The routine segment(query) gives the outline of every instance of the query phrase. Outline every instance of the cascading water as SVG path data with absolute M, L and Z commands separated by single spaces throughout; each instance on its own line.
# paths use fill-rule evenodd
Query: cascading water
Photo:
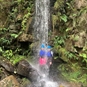
M 36 0 L 35 3 L 35 16 L 34 29 L 34 33 L 35 41 L 37 41 L 37 47 L 33 50 L 36 50 L 36 54 L 34 55 L 36 56 L 40 48 L 40 46 L 42 43 L 47 44 L 48 42 L 48 32 L 50 21 L 50 0 Z
M 35 18 L 34 22 L 35 20 L 34 25 L 34 35 L 35 41 L 34 41 L 36 44 L 36 48 L 35 46 L 34 51 L 35 59 L 37 59 L 39 51 L 40 51 L 40 46 L 42 43 L 47 44 L 48 44 L 48 32 L 50 24 L 50 0 L 36 0 L 35 3 Z M 51 79 L 50 81 L 48 75 L 50 73 L 46 72 L 47 73 L 48 73 L 47 75 L 46 73 L 44 78 L 41 72 L 39 70 L 37 66 L 36 68 L 36 64 L 35 67 L 36 69 L 37 67 L 37 71 L 41 74 L 39 75 L 42 75 L 42 76 L 41 80 L 39 77 L 36 87 L 39 87 L 40 84 L 38 83 L 43 83 L 43 87 L 58 87 L 58 84 L 57 83 L 52 81 Z

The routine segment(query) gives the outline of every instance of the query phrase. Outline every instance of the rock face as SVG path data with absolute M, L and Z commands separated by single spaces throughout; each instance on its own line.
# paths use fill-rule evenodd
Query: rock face
M 0 61 L 0 66 L 4 67 L 7 71 L 12 72 L 14 72 L 14 67 L 10 62 L 6 61 Z
M 76 83 L 72 82 L 71 83 L 67 82 L 63 82 L 63 83 L 58 86 L 61 87 L 82 87 L 81 84 Z
M 9 76 L 4 79 L 0 81 L 0 87 L 20 87 L 18 82 L 15 77 L 11 75 L 12 76 Z
M 85 45 L 87 38 L 86 40 L 87 36 L 87 35 L 85 31 L 81 31 L 83 32 L 80 32 L 76 35 L 77 39 L 74 43 L 74 46 L 79 48 L 83 48 Z
M 33 40 L 33 36 L 29 34 L 24 33 L 22 34 L 18 37 L 18 41 L 21 42 L 27 42 L 25 41 L 32 42 Z
M 21 75 L 26 77 L 32 81 L 37 81 L 38 78 L 40 78 L 40 76 L 36 69 L 35 69 L 25 60 L 23 60 L 19 62 L 17 70 L 17 73 Z
M 1 62 L 0 60 L 0 67 L 1 65 L 4 69 L 5 68 L 6 71 L 13 73 L 15 73 L 28 78 L 29 80 L 33 81 L 37 81 L 38 78 L 40 78 L 40 76 L 36 69 L 31 66 L 29 62 L 25 60 L 21 60 L 18 64 L 19 65 L 13 66 L 10 62 L 4 61 Z

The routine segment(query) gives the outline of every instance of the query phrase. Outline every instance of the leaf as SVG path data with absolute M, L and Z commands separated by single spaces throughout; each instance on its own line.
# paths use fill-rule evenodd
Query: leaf
M 57 56 L 53 58 L 55 59 L 59 58 L 57 57 Z
M 67 32 L 73 29 L 71 28 L 67 28 L 66 31 Z
M 17 38 L 19 36 L 16 34 L 11 34 L 11 37 Z
M 0 52 L 3 52 L 2 48 L 0 46 Z
M 79 55 L 82 56 L 80 57 L 87 58 L 87 55 L 84 53 L 83 53 Z
M 65 14 L 60 17 L 64 22 L 67 22 L 67 16 Z

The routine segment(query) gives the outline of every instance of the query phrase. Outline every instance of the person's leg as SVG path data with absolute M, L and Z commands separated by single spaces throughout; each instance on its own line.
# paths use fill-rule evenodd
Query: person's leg
M 47 63 L 47 64 L 49 68 L 52 64 L 52 58 L 48 58 Z

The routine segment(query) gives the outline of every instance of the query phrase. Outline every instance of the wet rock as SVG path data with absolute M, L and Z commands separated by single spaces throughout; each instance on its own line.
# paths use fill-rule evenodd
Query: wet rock
M 25 60 L 23 60 L 19 62 L 17 70 L 17 73 L 28 78 L 32 81 L 37 81 L 38 78 L 40 78 L 40 76 L 36 69 L 35 69 Z
M 20 74 L 18 75 L 26 77 L 30 80 L 33 81 L 37 81 L 38 79 L 39 77 L 40 79 L 40 76 L 36 69 L 33 67 L 32 66 L 27 60 L 22 60 L 15 66 L 13 66 L 10 62 L 6 61 L 0 61 L 0 66 L 1 66 L 7 71 L 12 72 L 10 73 Z
M 14 72 L 14 67 L 10 62 L 6 61 L 1 61 L 0 59 L 0 66 L 4 67 L 7 71 L 12 72 Z
M 9 29 L 14 30 L 16 29 L 15 25 L 16 24 L 12 23 L 9 25 Z
M 33 40 L 33 36 L 29 34 L 24 33 L 22 34 L 18 37 L 18 41 L 21 42 L 27 42 L 25 41 L 32 42 Z
M 75 42 L 74 40 L 74 46 L 79 48 L 83 48 L 85 45 L 86 40 L 86 36 L 87 36 L 85 31 L 81 31 L 83 32 L 79 32 L 78 35 L 75 36 L 75 38 L 77 38 Z
M 24 76 L 28 76 L 28 75 L 31 70 L 31 66 L 27 61 L 23 60 L 19 62 L 17 70 L 17 73 Z
M 85 0 L 75 0 L 75 4 L 77 8 L 77 9 L 81 9 L 81 7 L 85 7 L 87 5 L 87 1 Z
M 17 16 L 16 21 L 20 21 L 18 20 L 22 21 L 23 16 L 22 13 L 19 13 Z
M 82 87 L 81 84 L 73 82 L 68 83 L 70 82 L 64 82 L 60 84 L 59 87 Z
M 19 83 L 18 82 L 15 77 L 11 75 L 12 76 L 9 76 L 4 79 L 0 81 L 0 87 L 20 87 Z

